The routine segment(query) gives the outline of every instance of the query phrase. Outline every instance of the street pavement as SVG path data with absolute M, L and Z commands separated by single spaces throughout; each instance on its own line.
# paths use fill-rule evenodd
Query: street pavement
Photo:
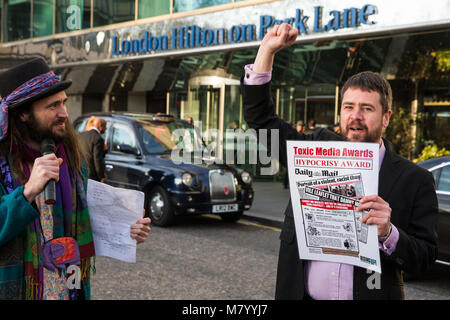
M 216 216 L 210 215 L 179 218 L 174 226 L 166 228 L 153 226 L 149 238 L 143 243 L 137 246 L 136 263 L 128 263 L 98 255 L 95 262 L 96 272 L 91 282 L 93 300 L 127 300 L 131 299 L 144 300 L 272 300 L 275 294 L 275 282 L 279 241 L 279 231 L 274 228 L 261 225 L 242 219 L 236 223 L 226 223 Z
M 254 195 L 254 200 L 251 209 L 247 211 L 244 211 L 244 217 L 253 220 L 259 221 L 263 223 L 265 222 L 275 226 L 281 227 L 284 220 L 284 212 L 287 206 L 290 196 L 289 189 L 284 189 L 282 182 L 268 182 L 256 181 L 253 183 Z
M 267 182 L 257 181 L 252 184 L 255 191 L 255 198 L 251 209 L 245 212 L 244 218 L 257 221 L 263 224 L 267 224 L 281 228 L 284 220 L 284 213 L 290 197 L 290 193 L 289 189 L 284 189 L 282 182 Z M 436 264 L 429 272 L 419 279 L 409 280 L 405 282 L 405 291 L 406 299 L 423 300 L 450 300 L 450 266 Z
M 111 299 L 126 300 L 130 299 L 147 300 L 270 300 L 274 298 L 280 234 L 284 211 L 289 199 L 289 190 L 283 188 L 282 182 L 264 182 L 256 181 L 254 185 L 255 197 L 252 208 L 245 212 L 245 216 L 235 224 L 224 223 L 219 217 L 211 215 L 191 217 L 181 217 L 175 225 L 168 228 L 153 227 L 148 240 L 137 247 L 137 263 L 131 264 L 100 256 L 96 257 L 96 274 L 92 279 L 92 298 L 96 300 Z M 405 282 L 406 300 L 450 300 L 450 267 L 438 266 L 420 279 Z

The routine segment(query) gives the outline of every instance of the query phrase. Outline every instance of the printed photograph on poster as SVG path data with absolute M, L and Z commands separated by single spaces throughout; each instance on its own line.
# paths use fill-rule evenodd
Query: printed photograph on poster
M 300 258 L 307 260 L 316 260 L 346 263 L 366 268 L 381 273 L 378 243 L 377 229 L 375 225 L 362 224 L 361 219 L 366 212 L 360 212 L 355 209 L 359 206 L 359 201 L 363 196 L 378 194 L 379 145 L 375 143 L 288 141 L 287 148 L 289 182 Z
M 327 201 L 334 201 L 352 204 L 357 207 L 360 204 L 358 200 L 364 195 L 364 191 L 360 174 L 356 175 L 351 175 L 339 177 L 332 179 L 320 180 L 304 182 L 297 182 L 297 186 L 301 199 L 311 199 Z M 357 226 L 357 234 L 360 241 L 367 243 L 368 230 L 368 226 L 360 222 L 365 213 L 366 212 L 355 211 L 355 222 Z M 311 182 L 316 186 L 314 187 L 304 186 L 309 183 Z M 324 181 L 326 183 L 334 184 L 332 186 L 324 185 Z M 348 197 L 344 195 L 352 195 L 355 194 L 353 198 Z M 351 192 L 342 192 L 342 190 L 348 190 Z M 334 191 L 330 192 L 329 193 L 329 189 Z
M 322 252 L 331 254 L 338 254 L 350 256 L 357 256 L 359 252 L 354 210 L 353 204 L 346 204 L 334 202 L 301 199 L 301 207 L 304 218 L 306 235 L 306 244 L 310 251 L 314 252 L 316 248 L 320 248 Z

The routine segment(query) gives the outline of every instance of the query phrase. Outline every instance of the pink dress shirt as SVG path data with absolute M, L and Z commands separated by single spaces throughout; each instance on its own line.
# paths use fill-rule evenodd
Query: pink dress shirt
M 353 300 L 353 265 L 329 262 L 311 260 L 305 262 L 305 286 L 308 293 L 314 300 Z M 262 73 L 257 73 L 252 70 L 253 65 L 245 65 L 244 85 L 261 85 L 271 81 L 271 71 Z M 389 255 L 394 252 L 399 239 L 399 233 L 396 227 L 391 224 L 391 230 L 389 235 L 383 238 L 379 236 L 379 249 Z M 381 167 L 384 156 L 386 150 L 383 141 L 380 146 L 379 159 L 379 169 Z

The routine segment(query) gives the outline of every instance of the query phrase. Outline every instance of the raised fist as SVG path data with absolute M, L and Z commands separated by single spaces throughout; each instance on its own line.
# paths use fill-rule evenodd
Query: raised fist
M 269 53 L 274 54 L 288 46 L 292 45 L 295 41 L 297 37 L 298 33 L 298 29 L 293 27 L 286 23 L 279 25 L 275 25 L 272 30 L 271 30 L 266 34 L 261 43 L 260 48 L 264 48 Z
M 256 72 L 266 72 L 271 71 L 273 64 L 273 60 L 276 53 L 281 50 L 293 44 L 296 40 L 299 30 L 286 23 L 282 23 L 284 24 L 274 26 L 273 29 L 268 32 L 263 39 L 260 46 L 252 69 Z

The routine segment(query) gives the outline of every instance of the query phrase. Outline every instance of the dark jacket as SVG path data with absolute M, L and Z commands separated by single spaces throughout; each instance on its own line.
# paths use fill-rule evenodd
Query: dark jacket
M 369 289 L 367 282 L 370 276 L 364 268 L 354 267 L 353 299 L 404 299 L 402 270 L 412 274 L 423 273 L 433 264 L 437 256 L 437 239 L 436 228 L 438 209 L 438 204 L 433 177 L 431 173 L 396 154 L 390 141 L 384 140 L 386 151 L 379 174 L 379 186 L 378 195 L 390 204 L 391 210 L 391 223 L 399 230 L 399 239 L 395 251 L 389 256 L 380 251 L 382 273 L 380 289 Z M 310 135 L 299 133 L 292 127 L 275 115 L 271 94 L 270 84 L 258 86 L 241 86 L 244 104 L 244 117 L 250 128 L 279 129 L 280 163 L 286 167 L 286 140 L 341 140 L 341 137 L 330 131 L 320 128 Z M 276 299 L 305 299 L 304 265 L 305 261 L 299 259 L 292 206 L 290 200 L 285 211 L 285 219 L 282 231 L 280 235 L 281 242 L 278 265 L 276 289 Z
M 81 145 L 89 167 L 89 179 L 100 181 L 101 179 L 106 177 L 105 173 L 104 146 L 104 140 L 101 136 L 100 133 L 93 129 L 88 131 L 85 131 L 79 134 L 79 140 Z

